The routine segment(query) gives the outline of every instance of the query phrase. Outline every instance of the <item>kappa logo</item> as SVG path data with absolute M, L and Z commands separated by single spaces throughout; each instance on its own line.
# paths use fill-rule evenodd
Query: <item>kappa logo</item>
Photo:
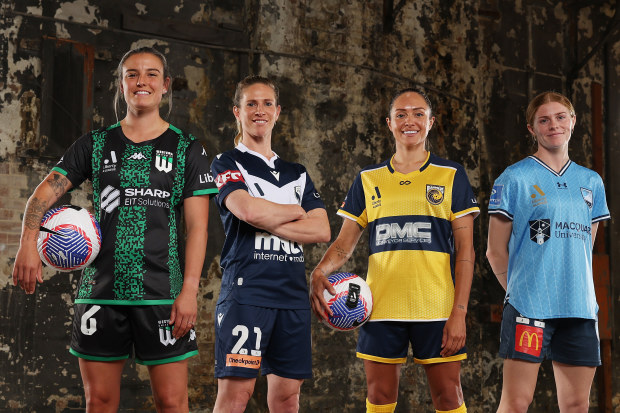
M 538 220 L 529 221 L 530 231 L 530 239 L 535 242 L 539 245 L 541 245 L 548 240 L 550 236 L 550 231 L 551 225 L 549 219 L 542 219 Z
M 108 185 L 101 193 L 100 200 L 100 206 L 105 212 L 110 213 L 117 207 L 119 206 L 120 202 L 120 191 L 112 186 Z
M 581 193 L 584 200 L 588 207 L 589 208 L 591 209 L 593 205 L 593 196 L 592 191 L 586 188 L 581 187 Z
M 146 159 L 146 157 L 143 153 L 139 152 L 135 152 L 127 159 L 134 160 L 142 160 Z
M 168 173 L 172 170 L 173 162 L 173 154 L 170 152 L 161 150 L 157 150 L 155 158 L 155 165 L 156 169 L 162 172 Z
M 437 205 L 441 204 L 444 199 L 445 186 L 431 185 L 426 185 L 426 198 L 429 203 L 433 205 Z

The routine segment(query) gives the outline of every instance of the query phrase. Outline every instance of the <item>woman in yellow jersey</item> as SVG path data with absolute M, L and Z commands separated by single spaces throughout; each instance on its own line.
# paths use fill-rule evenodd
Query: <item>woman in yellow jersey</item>
M 397 92 L 391 102 L 387 124 L 395 139 L 396 152 L 391 158 L 377 165 L 365 167 L 357 176 L 337 214 L 345 218 L 340 233 L 311 274 L 311 305 L 318 318 L 325 319 L 331 313 L 323 296 L 323 289 L 335 292 L 325 277 L 340 268 L 352 254 L 365 227 L 369 230 L 369 256 L 367 281 L 372 291 L 374 304 L 370 320 L 360 328 L 356 355 L 363 360 L 367 379 L 367 412 L 394 412 L 396 406 L 401 365 L 405 362 L 410 342 L 416 363 L 422 364 L 426 372 L 434 407 L 439 412 L 466 412 L 460 381 L 460 361 L 465 359 L 466 315 L 474 265 L 473 220 L 479 213 L 479 208 L 464 169 L 460 164 L 437 157 L 426 149 L 426 138 L 434 122 L 430 101 L 422 91 L 410 88 Z

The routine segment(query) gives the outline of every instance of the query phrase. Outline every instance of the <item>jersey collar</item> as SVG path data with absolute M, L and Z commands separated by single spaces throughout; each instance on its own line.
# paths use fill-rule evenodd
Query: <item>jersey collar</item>
M 272 149 L 272 151 L 275 155 L 269 159 L 267 158 L 263 155 L 250 149 L 241 142 L 237 144 L 236 149 L 237 149 L 242 152 L 248 153 L 258 157 L 264 161 L 270 168 L 275 169 L 275 162 L 279 157 Z
M 429 150 L 425 161 L 419 169 L 419 170 L 411 172 L 412 173 L 409 174 L 418 172 L 419 173 L 423 172 L 428 166 L 430 163 L 431 153 Z M 393 173 L 398 173 L 394 168 L 392 164 L 394 156 L 393 154 L 392 156 L 387 163 L 387 167 L 390 172 L 390 173 L 395 174 Z
M 543 167 L 552 173 L 557 176 L 562 176 L 566 171 L 572 163 L 573 162 L 569 159 L 559 172 L 554 171 L 552 168 L 547 165 L 541 160 L 535 156 L 531 155 L 527 157 L 530 158 L 538 163 Z

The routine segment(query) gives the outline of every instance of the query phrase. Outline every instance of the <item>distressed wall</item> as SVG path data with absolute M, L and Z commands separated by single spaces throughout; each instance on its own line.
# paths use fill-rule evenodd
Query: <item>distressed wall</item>
M 43 95 L 49 63 L 44 58 L 44 36 L 82 43 L 93 47 L 92 104 L 88 118 L 93 128 L 116 122 L 112 106 L 114 68 L 125 50 L 141 45 L 154 45 L 168 55 L 174 79 L 172 123 L 197 135 L 212 154 L 231 148 L 234 126 L 230 102 L 236 81 L 249 72 L 271 76 L 280 84 L 282 112 L 272 140 L 275 151 L 284 158 L 305 164 L 326 202 L 334 236 L 341 225 L 335 212 L 359 168 L 386 159 L 393 151 L 392 139 L 384 122 L 392 91 L 410 85 L 424 86 L 431 96 L 437 121 L 429 137 L 433 151 L 464 164 L 484 211 L 492 182 L 504 168 L 532 151 L 524 120 L 524 109 L 532 95 L 549 88 L 569 93 L 577 108 L 578 124 L 571 145 L 571 158 L 587 167 L 592 165 L 591 146 L 590 85 L 594 81 L 604 84 L 606 109 L 607 137 L 616 136 L 618 125 L 610 123 L 619 106 L 617 88 L 620 42 L 615 31 L 591 59 L 585 60 L 615 17 L 616 1 L 575 2 L 475 0 L 372 1 L 350 0 L 247 0 L 243 2 L 178 0 L 166 2 L 6 0 L 0 8 L 0 411 L 78 411 L 85 405 L 76 358 L 68 354 L 74 288 L 79 274 L 44 273 L 45 281 L 32 297 L 11 286 L 10 273 L 18 245 L 22 213 L 28 196 L 57 160 L 49 155 L 54 144 L 41 135 L 42 108 L 47 108 Z M 501 387 L 501 360 L 496 357 L 499 333 L 497 313 L 504 295 L 484 259 L 488 215 L 481 213 L 475 235 L 477 261 L 468 319 L 468 359 L 463 365 L 463 386 L 469 412 L 489 412 L 497 406 Z M 302 385 L 301 412 L 364 412 L 365 384 L 362 364 L 354 355 L 356 333 L 336 333 L 315 322 L 313 328 L 315 377 Z M 198 333 L 200 355 L 190 361 L 190 402 L 192 411 L 210 412 L 217 392 L 213 372 L 213 315 L 221 274 L 218 263 L 224 233 L 212 204 L 209 243 L 200 291 Z M 398 412 L 434 412 L 422 369 L 410 363 L 403 367 Z M 153 410 L 146 369 L 131 363 L 124 370 L 121 411 Z M 543 363 L 532 412 L 557 411 L 551 366 Z M 345 269 L 365 275 L 367 242 L 363 239 Z M 266 383 L 260 378 L 248 412 L 266 412 Z M 62 200 L 87 207 L 90 200 L 87 186 Z M 308 268 L 319 260 L 327 245 L 306 247 Z M 614 411 L 620 412 L 620 387 L 614 384 Z M 609 187 L 620 180 L 611 170 L 605 178 Z M 598 411 L 597 387 L 592 392 L 591 411 Z M 610 209 L 615 217 L 620 204 L 610 195 Z M 608 154 L 618 150 L 616 140 L 608 142 Z M 611 290 L 614 303 L 618 300 L 617 290 Z M 393 3 L 385 13 L 384 3 Z

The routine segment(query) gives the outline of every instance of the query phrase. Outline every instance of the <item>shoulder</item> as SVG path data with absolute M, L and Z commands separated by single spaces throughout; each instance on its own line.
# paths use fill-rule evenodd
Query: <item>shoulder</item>
M 590 178 L 596 178 L 600 179 L 600 175 L 595 171 L 586 167 L 580 165 L 572 161 L 571 160 L 571 164 L 569 167 L 574 169 L 575 172 L 581 174 Z
M 364 173 L 371 172 L 379 170 L 386 168 L 390 168 L 389 164 L 390 160 L 389 159 L 377 164 L 373 164 L 365 166 L 361 169 L 358 175 L 360 175 Z
M 429 157 L 429 165 L 431 165 L 459 170 L 464 170 L 464 168 L 460 163 L 444 158 L 438 156 L 432 153 L 431 153 Z

